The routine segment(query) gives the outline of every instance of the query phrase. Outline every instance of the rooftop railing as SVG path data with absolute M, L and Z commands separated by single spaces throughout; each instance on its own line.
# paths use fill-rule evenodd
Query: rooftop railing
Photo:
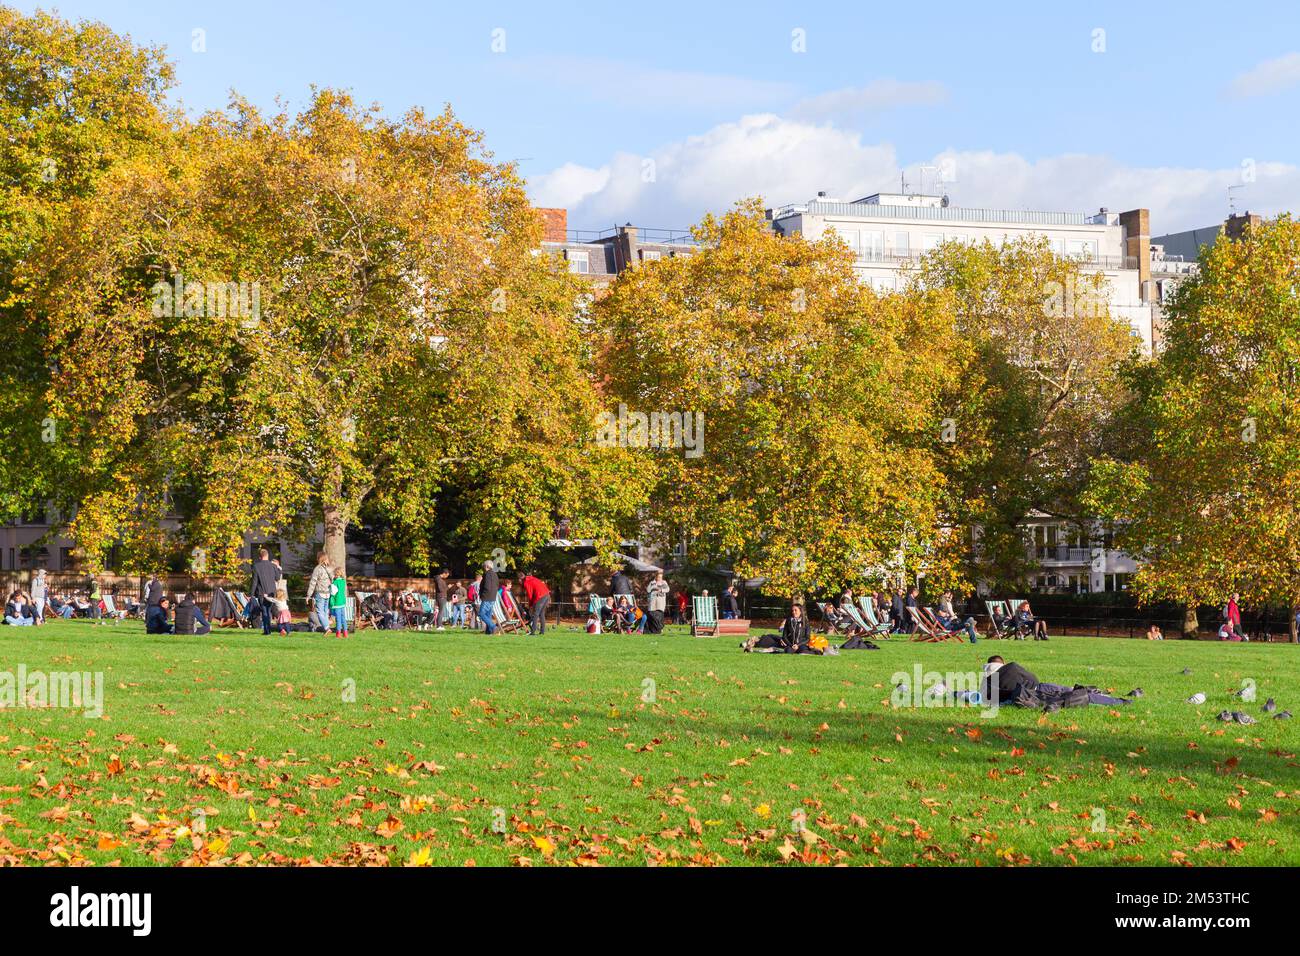
M 790 204 L 774 210 L 773 219 L 779 219 L 801 213 L 821 216 L 875 219 L 902 219 L 986 223 L 996 224 L 1000 223 L 1067 226 L 1105 226 L 1089 221 L 1091 217 L 1081 213 L 986 209 L 963 207 L 894 206 L 853 203 L 810 202 L 803 204 Z

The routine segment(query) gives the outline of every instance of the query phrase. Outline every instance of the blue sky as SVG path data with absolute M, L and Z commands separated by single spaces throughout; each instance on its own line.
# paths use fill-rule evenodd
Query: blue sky
M 54 9 L 68 18 L 96 18 L 141 42 L 164 45 L 177 66 L 180 99 L 193 110 L 221 107 L 231 88 L 268 107 L 278 95 L 300 106 L 311 84 L 344 87 L 394 113 L 416 104 L 435 109 L 448 101 L 465 122 L 483 130 L 499 159 L 517 159 L 539 202 L 568 206 L 571 227 L 599 228 L 629 219 L 648 226 L 678 227 L 758 191 L 772 204 L 803 200 L 820 188 L 840 197 L 895 186 L 900 171 L 944 163 L 953 176 L 944 187 L 959 205 L 1067 209 L 1151 207 L 1155 233 L 1218 221 L 1227 211 L 1227 186 L 1238 185 L 1238 206 L 1270 214 L 1300 205 L 1300 3 L 1003 3 L 996 12 L 971 3 L 640 3 L 186 2 L 65 0 Z M 195 29 L 205 30 L 205 51 L 192 50 Z

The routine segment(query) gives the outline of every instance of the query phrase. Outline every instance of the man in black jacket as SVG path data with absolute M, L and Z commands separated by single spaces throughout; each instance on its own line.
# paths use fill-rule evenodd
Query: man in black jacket
M 984 699 L 990 703 L 1030 707 L 1043 707 L 1054 710 L 1064 707 L 1092 704 L 1106 706 L 1116 706 L 1131 703 L 1134 697 L 1141 696 L 1136 689 L 1124 698 L 1104 694 L 1095 688 L 1082 685 L 1071 687 L 1039 681 L 1035 674 L 1015 662 L 1005 663 L 1000 655 L 994 655 L 988 659 L 981 689 Z
M 150 577 L 146 584 L 144 597 L 146 606 L 146 617 L 150 610 L 158 607 L 161 603 L 163 597 L 164 591 L 163 585 L 155 571 Z
M 500 587 L 498 574 L 491 560 L 484 562 L 483 578 L 479 588 L 480 604 L 480 617 L 485 624 L 485 634 L 492 634 L 496 631 L 495 612 L 495 603 L 497 599 Z
M 898 633 L 910 633 L 912 623 L 906 609 L 906 605 L 903 588 L 897 588 L 891 599 L 890 614 L 893 621 L 893 632 Z
M 721 599 L 721 617 L 725 619 L 735 619 L 739 617 L 739 608 L 736 590 L 734 585 L 729 585 L 724 592 Z
M 271 599 L 275 597 L 277 589 L 277 583 L 282 576 L 282 572 L 269 558 L 269 552 L 265 547 L 258 551 L 259 559 L 253 563 L 252 572 L 251 596 L 256 599 L 261 610 L 264 636 L 272 632 L 272 608 Z
M 195 633 L 195 614 L 196 606 L 191 594 L 187 593 L 182 596 L 175 609 L 173 631 L 177 635 L 191 635 Z
M 615 599 L 616 604 L 619 596 L 624 595 L 632 596 L 634 592 L 630 578 L 625 574 L 624 570 L 620 568 L 613 573 L 611 580 L 611 594 Z

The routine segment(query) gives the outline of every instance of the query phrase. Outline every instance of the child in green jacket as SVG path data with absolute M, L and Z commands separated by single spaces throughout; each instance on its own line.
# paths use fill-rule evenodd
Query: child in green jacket
M 334 619 L 337 638 L 344 639 L 348 637 L 346 616 L 347 586 L 344 573 L 340 570 L 332 582 L 330 591 L 329 606 Z

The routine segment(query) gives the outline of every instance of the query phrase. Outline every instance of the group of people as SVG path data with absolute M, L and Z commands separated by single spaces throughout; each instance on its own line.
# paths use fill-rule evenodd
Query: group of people
M 45 569 L 37 569 L 33 574 L 30 590 L 14 589 L 6 600 L 3 621 L 10 626 L 39 626 L 45 624 L 48 613 L 63 619 L 82 617 L 92 619 L 99 625 L 110 617 L 121 618 L 138 613 L 143 605 L 133 599 L 113 595 L 113 604 L 106 601 L 97 580 L 92 576 L 86 590 L 59 594 L 49 589 Z
M 668 620 L 670 603 L 673 611 L 673 623 L 687 624 L 688 598 L 686 592 L 679 589 L 675 594 L 661 570 L 645 586 L 645 609 L 640 606 L 635 595 L 632 578 L 620 568 L 611 577 L 610 594 L 603 597 L 590 590 L 587 595 L 588 613 L 586 627 L 587 633 L 661 633 Z M 734 588 L 729 587 L 723 596 L 719 613 L 726 618 L 738 617 L 739 607 Z M 702 592 L 702 596 L 708 597 L 707 590 Z

